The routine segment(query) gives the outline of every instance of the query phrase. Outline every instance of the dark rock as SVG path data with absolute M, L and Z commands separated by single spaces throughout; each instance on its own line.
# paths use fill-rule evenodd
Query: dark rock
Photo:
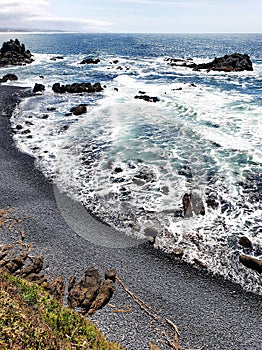
M 118 87 L 117 89 L 115 86 L 114 91 L 118 91 Z
M 191 200 L 190 201 L 191 197 L 190 194 L 186 193 L 185 193 L 182 199 L 182 202 L 184 214 L 185 217 L 192 217 L 193 215 L 192 209 Z
M 0 80 L 0 84 L 2 82 L 7 82 L 9 79 L 9 81 L 13 81 L 18 80 L 18 77 L 14 74 L 8 74 L 4 75 Z
M 43 115 L 41 119 L 48 119 L 49 115 L 48 117 L 48 114 L 44 114 L 46 115 Z
M 18 130 L 22 130 L 23 129 L 22 125 L 18 124 L 17 126 L 16 124 L 16 129 Z
M 60 85 L 60 83 L 57 83 L 53 84 L 52 89 L 55 93 L 82 93 L 86 92 L 88 93 L 101 92 L 103 89 L 100 83 L 99 82 L 92 85 L 91 83 L 76 83 L 64 85 Z
M 35 93 L 40 92 L 45 90 L 45 86 L 42 84 L 35 83 L 35 85 L 33 89 L 33 93 Z
M 55 61 L 58 60 L 62 60 L 65 58 L 62 56 L 55 56 L 49 59 Z
M 116 167 L 114 170 L 115 173 L 118 173 L 123 172 L 123 169 L 119 167 Z
M 155 102 L 153 103 L 158 102 L 161 100 L 157 97 L 151 97 L 147 95 L 137 95 L 133 98 L 138 99 L 140 99 L 144 100 L 148 102 Z
M 73 107 L 70 109 L 70 112 L 74 114 L 72 115 L 79 115 L 83 114 L 87 112 L 86 104 L 80 104 L 80 105 Z
M 100 286 L 98 294 L 93 302 L 90 307 L 89 312 L 88 310 L 88 315 L 92 315 L 93 314 L 98 310 L 100 309 L 108 303 L 112 296 L 114 291 L 114 282 L 110 279 L 106 279 Z
M 262 260 L 259 259 L 251 256 L 245 255 L 240 255 L 239 257 L 239 261 L 245 266 L 258 272 L 258 273 L 262 273 Z
M 48 106 L 47 111 L 55 111 L 57 109 L 54 107 L 49 107 Z
M 207 194 L 206 203 L 207 207 L 209 207 L 215 210 L 216 209 L 217 209 L 219 205 L 219 201 L 216 193 L 214 192 Z
M 223 57 L 216 58 L 212 61 L 207 63 L 198 64 L 194 64 L 190 66 L 195 70 L 208 69 L 206 70 L 221 71 L 227 72 L 236 71 L 242 71 L 246 70 L 249 71 L 253 71 L 253 67 L 250 58 L 247 54 L 234 53 L 232 54 L 223 56 Z
M 98 64 L 100 61 L 100 59 L 99 59 L 88 58 L 83 60 L 78 64 Z
M 114 60 L 113 63 L 115 64 L 119 63 L 119 60 Z
M 11 40 L 7 42 L 4 42 L 0 51 L 0 66 L 2 67 L 8 65 L 23 65 L 31 63 L 34 61 L 31 53 L 29 50 L 25 50 L 25 48 L 24 44 L 20 44 L 19 39 Z
M 110 269 L 106 271 L 105 274 L 105 280 L 108 279 L 113 280 L 111 281 L 115 282 L 117 273 L 115 269 Z
M 240 237 L 240 238 L 238 243 L 245 248 L 252 249 L 252 243 L 249 238 L 245 237 L 247 236 L 244 236 Z
M 84 278 L 77 283 L 72 286 L 72 281 L 69 281 L 72 287 L 68 293 L 68 305 L 73 308 L 78 307 L 83 308 L 86 314 L 89 310 L 98 293 L 99 288 L 101 283 L 101 278 L 99 274 L 98 270 L 92 267 L 88 267 L 85 273 Z

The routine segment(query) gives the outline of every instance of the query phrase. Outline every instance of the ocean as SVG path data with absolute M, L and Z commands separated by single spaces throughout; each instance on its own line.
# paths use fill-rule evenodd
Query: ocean
M 261 117 L 262 113 L 262 34 L 108 34 L 56 33 L 14 34 L 0 34 L 0 42 L 18 38 L 34 55 L 35 62 L 26 66 L 1 68 L 1 74 L 15 73 L 20 79 L 7 84 L 29 87 L 37 83 L 45 84 L 45 92 L 23 100 L 14 112 L 11 121 L 14 131 L 14 139 L 18 148 L 34 157 L 36 165 L 60 190 L 85 206 L 89 212 L 108 225 L 118 230 L 124 238 L 134 237 L 136 242 L 144 242 L 147 236 L 155 236 L 155 247 L 171 254 L 183 255 L 181 259 L 195 266 L 201 266 L 212 274 L 221 276 L 240 285 L 246 290 L 262 295 L 261 274 L 239 263 L 239 255 L 247 255 L 262 259 L 261 201 L 262 185 Z M 234 52 L 247 53 L 253 64 L 254 71 L 236 72 L 194 71 L 190 68 L 168 65 L 167 57 L 192 60 L 197 63 L 209 61 Z M 65 84 L 80 82 L 101 83 L 103 91 L 95 93 L 69 94 L 57 94 L 52 91 L 52 84 L 58 83 Z M 185 194 L 189 194 L 205 209 L 202 214 L 183 215 L 183 199 Z M 86 104 L 87 112 L 81 115 L 69 115 L 70 108 L 80 104 Z M 96 64 L 78 64 L 85 58 L 97 58 L 101 61 Z M 135 97 L 146 95 L 160 99 L 155 104 Z M 240 244 L 242 237 L 246 238 L 247 244 Z

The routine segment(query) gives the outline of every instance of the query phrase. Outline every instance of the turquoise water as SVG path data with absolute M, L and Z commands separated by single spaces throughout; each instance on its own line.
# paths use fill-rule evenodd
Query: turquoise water
M 239 263 L 239 254 L 247 254 L 262 258 L 261 207 L 261 161 L 262 157 L 261 136 L 262 95 L 261 91 L 262 69 L 262 34 L 211 35 L 109 34 L 18 34 L 12 37 L 17 37 L 35 54 L 35 63 L 24 67 L 10 67 L 2 69 L 3 76 L 7 72 L 18 74 L 19 80 L 14 84 L 33 87 L 35 83 L 45 84 L 46 89 L 43 95 L 37 95 L 23 101 L 13 115 L 12 122 L 14 129 L 18 123 L 24 128 L 13 136 L 19 148 L 35 157 L 37 166 L 63 190 L 82 203 L 97 216 L 125 234 L 143 239 L 148 228 L 154 228 L 157 233 L 155 246 L 170 253 L 178 247 L 184 250 L 183 259 L 195 265 L 204 265 L 211 273 L 221 275 L 242 285 L 244 289 L 262 294 L 261 279 L 258 273 L 247 269 Z M 232 52 L 248 53 L 255 67 L 253 72 L 224 73 L 220 72 L 195 72 L 188 68 L 168 66 L 165 57 L 182 58 L 191 58 L 196 62 L 204 62 Z M 51 88 L 54 83 L 70 83 L 83 81 L 94 83 L 99 81 L 104 88 L 103 92 L 90 95 L 54 94 Z M 203 201 L 206 215 L 181 216 L 183 195 L 190 191 Z M 87 103 L 87 113 L 80 116 L 64 116 L 71 108 L 80 103 Z M 141 91 L 160 100 L 156 104 L 134 98 Z M 100 58 L 100 63 L 96 65 L 78 65 L 86 57 Z M 253 249 L 243 248 L 238 242 L 243 235 L 251 240 Z M 1 41 L 10 40 L 11 35 L 0 35 Z M 61 55 L 63 59 L 54 61 L 49 59 Z M 25 128 L 30 130 L 30 137 L 22 132 Z M 54 111 L 47 111 L 48 107 L 55 107 Z

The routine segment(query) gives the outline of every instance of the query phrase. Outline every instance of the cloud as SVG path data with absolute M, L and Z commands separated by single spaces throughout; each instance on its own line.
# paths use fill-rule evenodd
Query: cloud
M 111 24 L 109 22 L 90 19 L 82 18 L 76 18 L 57 16 L 51 13 L 50 0 L 25 0 L 21 1 L 15 0 L 1 0 L 0 7 L 0 27 L 22 28 L 27 29 L 27 28 L 34 29 L 47 29 L 56 30 L 54 29 L 73 31 L 97 31 Z

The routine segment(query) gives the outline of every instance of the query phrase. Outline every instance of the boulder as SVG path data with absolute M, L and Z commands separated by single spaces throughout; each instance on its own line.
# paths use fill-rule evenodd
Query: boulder
M 239 261 L 245 266 L 248 268 L 252 269 L 260 273 L 262 273 L 262 260 L 259 259 L 252 256 L 244 255 L 240 255 L 239 257 Z
M 0 51 L 0 67 L 6 66 L 9 65 L 23 65 L 32 63 L 34 60 L 30 51 L 29 50 L 25 50 L 25 45 L 20 43 L 18 39 L 12 40 L 12 38 L 9 42 L 4 42 Z
M 87 110 L 86 105 L 87 104 L 80 104 L 80 105 L 73 107 L 70 109 L 70 112 L 74 114 L 72 115 L 80 115 L 84 113 L 86 113 Z
M 35 85 L 33 89 L 33 93 L 41 92 L 45 90 L 45 86 L 42 84 L 35 83 Z
M 100 61 L 100 59 L 99 59 L 88 58 L 83 60 L 78 64 L 98 64 Z
M 234 71 L 253 71 L 253 67 L 250 58 L 247 54 L 234 53 L 232 54 L 223 56 L 223 57 L 216 58 L 212 61 L 207 63 L 197 64 L 193 64 L 187 66 L 190 67 L 194 69 L 195 70 L 199 70 L 203 69 L 217 71 L 231 72 Z
M 103 89 L 100 83 L 99 82 L 93 84 L 89 83 L 77 83 L 62 85 L 59 83 L 57 83 L 53 84 L 52 89 L 55 93 L 90 93 L 101 92 Z
M 4 75 L 0 80 L 0 84 L 2 82 L 7 82 L 9 79 L 9 81 L 13 81 L 18 80 L 18 77 L 14 74 L 8 74 Z
M 252 249 L 252 243 L 248 237 L 244 236 L 240 237 L 240 238 L 238 242 L 241 246 L 248 249 Z

